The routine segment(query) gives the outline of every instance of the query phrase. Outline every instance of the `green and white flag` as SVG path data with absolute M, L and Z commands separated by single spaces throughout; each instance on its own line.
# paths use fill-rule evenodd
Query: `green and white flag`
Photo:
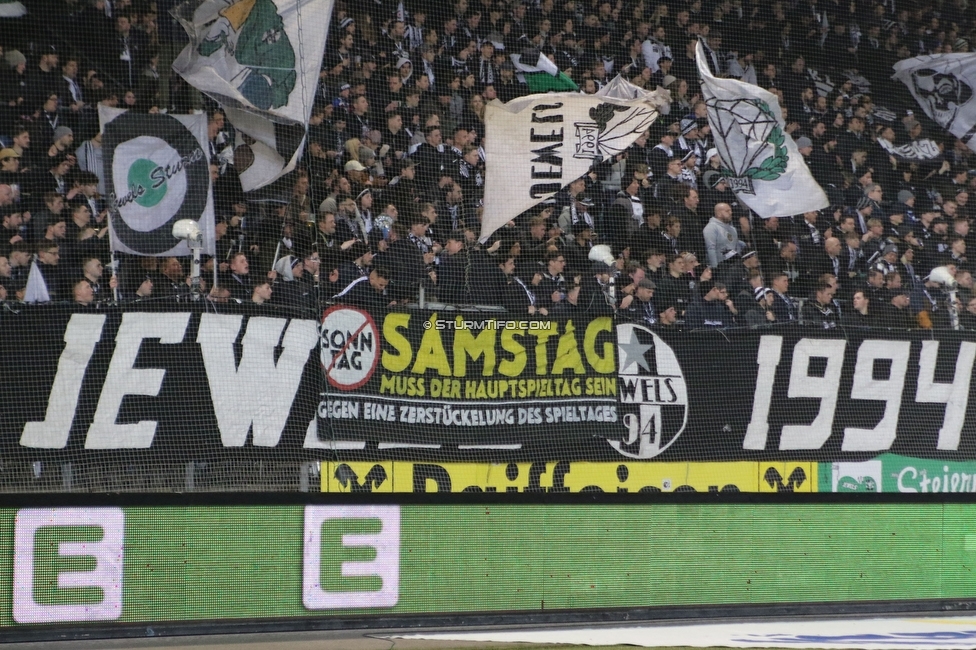
M 334 0 L 188 0 L 172 11 L 188 33 L 190 42 L 173 64 L 173 69 L 194 87 L 217 101 L 227 112 L 227 117 L 240 135 L 235 147 L 235 166 L 240 175 L 243 189 L 249 191 L 264 187 L 294 169 L 302 154 L 305 130 L 313 106 Z
M 578 90 L 577 84 L 567 75 L 559 70 L 553 61 L 548 58 L 537 49 L 528 49 L 519 54 L 512 54 L 510 58 L 517 71 L 517 78 L 528 86 L 531 93 L 564 92 Z
M 190 251 L 185 241 L 175 239 L 172 234 L 173 223 L 183 219 L 196 220 L 203 234 L 203 253 L 213 255 L 215 250 L 214 213 L 210 179 L 206 114 L 188 115 L 143 114 L 99 106 L 104 171 L 110 204 L 109 228 L 112 250 L 144 256 L 187 256 Z
M 775 95 L 755 85 L 732 79 L 717 79 L 709 70 L 700 42 L 697 46 L 697 62 L 708 119 L 722 163 L 721 172 L 739 199 L 761 218 L 796 215 L 825 208 L 829 205 L 828 197 L 814 179 L 790 135 L 786 133 L 779 102 Z
M 17 0 L 0 0 L 0 18 L 15 18 L 23 16 L 28 13 L 26 8 L 22 3 Z

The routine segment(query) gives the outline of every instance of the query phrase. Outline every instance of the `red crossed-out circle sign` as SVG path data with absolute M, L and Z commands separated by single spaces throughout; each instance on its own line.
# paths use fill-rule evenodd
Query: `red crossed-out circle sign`
M 320 328 L 320 358 L 326 378 L 330 385 L 340 390 L 355 390 L 364 385 L 373 375 L 381 352 L 379 331 L 371 315 L 362 310 L 338 304 L 324 311 Z

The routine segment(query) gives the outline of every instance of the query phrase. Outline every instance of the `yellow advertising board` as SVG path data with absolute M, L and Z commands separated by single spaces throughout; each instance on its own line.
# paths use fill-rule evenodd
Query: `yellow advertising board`
M 505 493 L 609 492 L 616 493 L 665 492 L 751 493 L 762 492 L 816 492 L 818 463 L 812 462 L 618 462 L 478 463 L 425 463 L 401 461 L 368 462 L 333 462 L 321 464 L 321 491 L 331 493 L 373 492 L 378 493 L 484 492 Z

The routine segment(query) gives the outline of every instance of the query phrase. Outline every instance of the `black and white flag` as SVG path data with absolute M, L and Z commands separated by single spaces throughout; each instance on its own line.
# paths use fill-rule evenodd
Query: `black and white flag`
M 967 145 L 971 149 L 976 151 L 976 91 L 976 53 L 926 55 L 900 61 L 893 66 L 895 73 L 892 77 L 904 83 L 928 116 Z
M 904 161 L 911 163 L 932 163 L 930 162 L 941 160 L 942 152 L 937 144 L 934 140 L 927 138 L 922 138 L 915 140 L 903 145 L 895 145 L 880 137 L 877 142 L 880 147 L 893 156 Z
M 188 115 L 143 114 L 99 106 L 104 171 L 110 202 L 109 232 L 113 251 L 148 256 L 187 256 L 190 251 L 185 241 L 175 239 L 172 234 L 173 223 L 183 219 L 197 221 L 203 234 L 203 253 L 214 255 L 215 243 L 214 213 L 210 181 L 206 114 Z

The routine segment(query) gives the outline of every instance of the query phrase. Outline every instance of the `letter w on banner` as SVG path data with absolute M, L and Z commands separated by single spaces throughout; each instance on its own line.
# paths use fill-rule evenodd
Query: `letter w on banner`
M 976 131 L 976 54 L 965 53 L 926 55 L 900 61 L 893 66 L 895 73 L 892 77 L 904 83 L 927 115 L 945 129 L 961 140 L 971 149 L 976 151 L 976 143 L 973 139 Z
M 492 233 L 526 210 L 549 198 L 571 182 L 585 175 L 595 162 L 606 160 L 626 150 L 657 119 L 660 109 L 668 106 L 669 94 L 663 91 L 644 92 L 631 99 L 566 92 L 530 95 L 504 104 L 495 100 L 487 104 L 485 113 L 486 147 L 486 182 L 481 234 L 481 241 L 486 241 Z
M 736 80 L 715 78 L 709 71 L 701 43 L 697 47 L 697 60 L 703 96 L 706 102 L 708 119 L 723 166 L 721 171 L 740 200 L 761 217 L 789 216 L 822 209 L 830 205 L 827 196 L 814 179 L 790 135 L 786 133 L 779 102 L 775 95 L 757 86 Z
M 235 149 L 235 165 L 245 191 L 257 190 L 295 169 L 303 151 L 306 126 L 313 106 L 334 0 L 188 0 L 172 11 L 188 33 L 190 42 L 173 64 L 173 69 L 194 87 L 220 103 L 238 133 Z
M 203 253 L 213 255 L 215 248 L 214 212 L 210 181 L 206 115 L 186 115 L 143 114 L 99 106 L 104 172 L 109 191 L 110 206 L 109 229 L 112 250 L 144 256 L 185 256 L 191 254 L 186 242 L 175 239 L 172 234 L 173 223 L 183 219 L 197 221 L 203 234 Z

